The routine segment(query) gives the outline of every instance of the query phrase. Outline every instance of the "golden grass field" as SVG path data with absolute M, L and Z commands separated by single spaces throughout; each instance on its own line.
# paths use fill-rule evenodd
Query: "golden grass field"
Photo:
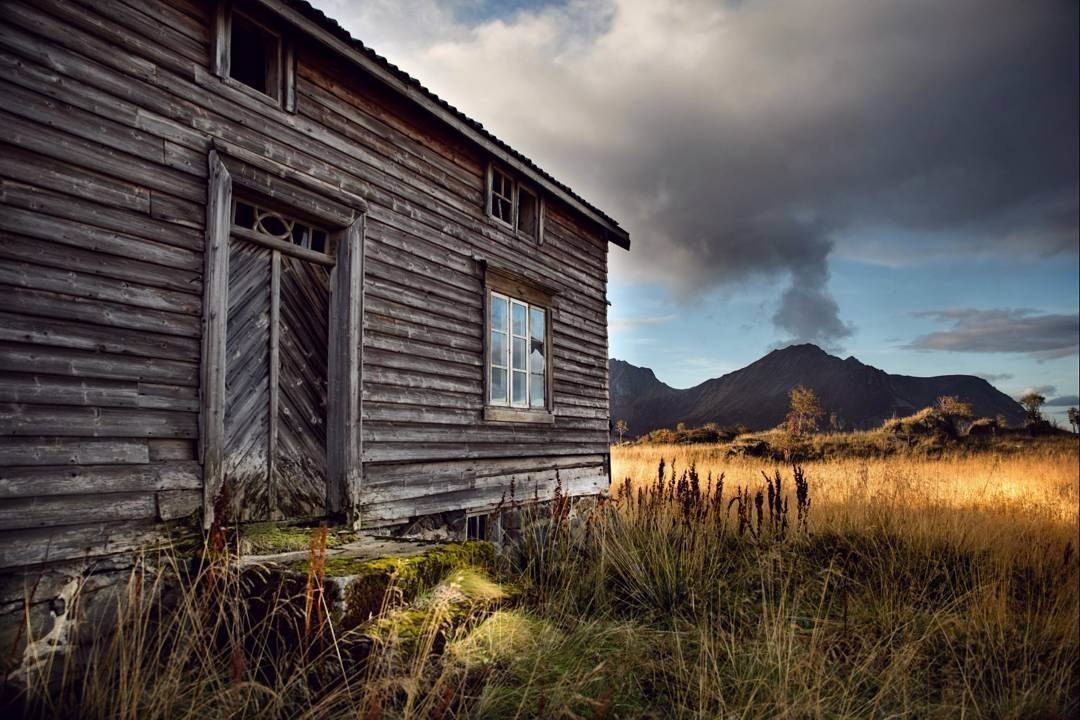
M 253 615 L 229 558 L 215 560 L 174 588 L 133 573 L 128 600 L 119 606 L 115 630 L 96 647 L 85 677 L 32 688 L 26 712 L 37 717 L 136 718 L 625 718 L 1015 718 L 1080 717 L 1080 563 L 1077 552 L 1080 458 L 1075 438 L 1061 438 L 1020 447 L 949 451 L 936 458 L 898 453 L 883 459 L 835 459 L 805 463 L 798 489 L 793 466 L 728 456 L 722 445 L 633 445 L 614 448 L 611 498 L 591 508 L 557 501 L 529 522 L 519 544 L 489 566 L 457 571 L 408 608 L 387 596 L 388 615 L 346 637 L 315 635 L 302 642 L 280 643 L 285 610 Z M 767 479 L 782 478 L 781 500 L 769 502 Z

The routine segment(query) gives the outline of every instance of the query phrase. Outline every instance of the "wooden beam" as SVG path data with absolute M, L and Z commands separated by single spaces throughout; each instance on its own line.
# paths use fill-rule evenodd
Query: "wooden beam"
M 200 456 L 204 464 L 204 528 L 208 529 L 213 522 L 214 502 L 223 485 L 224 414 L 225 410 L 226 331 L 228 307 L 228 270 L 232 196 L 232 185 L 230 173 L 215 150 L 211 150 L 208 157 L 209 171 L 209 191 L 206 223 L 204 293 L 204 325 L 200 409 Z
M 330 338 L 329 379 L 328 477 L 328 507 L 331 512 L 340 512 L 343 503 L 350 522 L 357 523 L 359 518 L 362 471 L 362 392 L 363 314 L 364 232 L 365 215 L 361 214 L 352 224 L 338 233 L 337 244 L 338 257 L 333 280 Z

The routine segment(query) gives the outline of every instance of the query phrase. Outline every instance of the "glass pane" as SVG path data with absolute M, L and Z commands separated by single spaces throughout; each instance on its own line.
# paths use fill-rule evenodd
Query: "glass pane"
M 490 304 L 491 322 L 492 331 L 497 330 L 503 332 L 507 332 L 507 298 L 492 295 Z
M 545 405 L 544 399 L 545 391 L 545 375 L 533 373 L 531 376 L 530 387 L 530 405 L 533 407 L 543 408 Z
M 512 369 L 526 371 L 527 370 L 526 359 L 526 339 L 515 337 L 512 340 Z
M 491 402 L 497 404 L 506 404 L 507 400 L 507 371 L 504 369 L 492 368 L 491 373 Z
M 530 333 L 532 338 L 543 340 L 545 336 L 545 313 L 544 309 L 535 307 L 530 307 Z
M 491 364 L 495 366 L 500 366 L 505 367 L 507 363 L 507 337 L 505 333 L 493 332 L 491 340 Z
M 526 336 L 527 333 L 526 328 L 527 310 L 526 306 L 515 302 L 512 305 L 512 334 L 516 336 Z
M 531 371 L 535 373 L 544 373 L 546 369 L 545 356 L 546 351 L 545 342 L 545 313 L 543 309 L 532 307 L 530 311 L 530 355 L 529 362 Z
M 513 393 L 512 398 L 512 405 L 525 405 L 529 402 L 526 395 L 527 375 L 525 372 L 513 371 L 512 389 Z
M 311 249 L 320 252 L 325 252 L 327 235 L 325 231 L 319 230 L 314 230 L 311 237 Z

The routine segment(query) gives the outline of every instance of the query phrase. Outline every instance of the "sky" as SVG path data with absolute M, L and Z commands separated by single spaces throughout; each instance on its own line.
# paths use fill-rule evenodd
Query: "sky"
M 508 0 L 314 0 L 353 34 L 619 221 L 631 233 L 631 252 L 612 246 L 609 270 L 610 355 L 650 369 L 673 387 L 688 387 L 744 366 L 772 349 L 804 341 L 898 374 L 978 374 L 1013 396 L 1034 388 L 1064 407 L 1080 395 L 1080 80 L 1080 5 L 1074 0 L 712 0 Z

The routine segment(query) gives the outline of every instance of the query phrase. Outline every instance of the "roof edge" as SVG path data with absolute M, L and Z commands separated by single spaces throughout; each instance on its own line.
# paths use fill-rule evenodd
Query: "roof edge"
M 347 58 L 374 78 L 481 147 L 506 166 L 523 175 L 539 186 L 603 228 L 608 241 L 627 250 L 631 249 L 629 233 L 612 218 L 593 206 L 517 151 L 427 89 L 414 78 L 390 63 L 357 40 L 335 21 L 303 0 L 255 0 L 259 4 L 264 6 L 324 45 Z

